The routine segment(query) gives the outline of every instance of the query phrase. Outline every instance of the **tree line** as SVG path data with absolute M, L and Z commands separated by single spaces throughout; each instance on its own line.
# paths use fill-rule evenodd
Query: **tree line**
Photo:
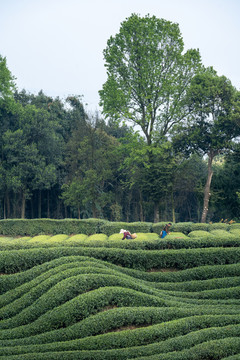
M 121 24 L 119 33 L 108 41 L 104 56 L 107 73 L 107 80 L 99 92 L 101 101 L 102 113 L 89 114 L 84 107 L 82 97 L 73 95 L 63 99 L 51 97 L 41 91 L 35 96 L 24 89 L 20 91 L 15 88 L 13 76 L 7 66 L 6 58 L 0 56 L 0 119 L 1 123 L 0 140 L 1 159 L 0 164 L 0 218 L 66 218 L 70 217 L 81 218 L 97 217 L 115 221 L 189 221 L 206 222 L 240 218 L 240 150 L 238 139 L 240 132 L 240 93 L 225 76 L 218 76 L 214 69 L 204 67 L 198 50 L 190 49 L 184 53 L 184 45 L 178 25 L 156 17 L 132 15 Z

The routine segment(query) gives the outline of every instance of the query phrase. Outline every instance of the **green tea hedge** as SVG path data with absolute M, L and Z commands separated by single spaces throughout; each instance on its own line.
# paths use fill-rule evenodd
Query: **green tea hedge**
M 100 226 L 106 221 L 99 219 L 83 219 L 81 220 L 71 219 L 55 220 L 51 219 L 9 219 L 5 220 L 0 220 L 0 234 L 6 235 L 17 236 L 21 235 L 22 236 L 26 235 L 33 236 L 43 234 L 64 234 L 81 233 L 89 235 L 100 232 Z
M 110 248 L 62 247 L 60 248 L 51 248 L 45 249 L 41 248 L 22 250 L 0 251 L 0 272 L 5 273 L 11 273 L 26 270 L 36 265 L 64 256 L 71 256 L 75 255 L 82 256 L 89 256 L 123 266 L 147 270 L 153 268 L 173 268 L 183 269 L 205 265 L 213 265 L 230 264 L 238 262 L 240 258 L 240 248 L 210 248 L 171 250 L 158 251 L 150 250 L 131 250 Z

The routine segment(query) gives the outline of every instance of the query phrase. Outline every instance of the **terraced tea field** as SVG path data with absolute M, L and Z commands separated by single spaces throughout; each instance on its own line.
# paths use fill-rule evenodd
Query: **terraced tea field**
M 240 359 L 240 230 L 216 233 L 193 232 L 187 236 L 182 233 L 175 233 L 162 240 L 154 233 L 139 233 L 136 240 L 121 240 L 121 235 L 115 234 L 109 236 L 102 234 L 89 236 L 82 234 L 71 236 L 63 234 L 53 236 L 45 235 L 18 238 L 0 237 L 0 320 L 0 359 L 32 360 L 39 359 L 86 359 L 99 360 L 104 359 L 173 360 L 218 359 L 231 360 Z

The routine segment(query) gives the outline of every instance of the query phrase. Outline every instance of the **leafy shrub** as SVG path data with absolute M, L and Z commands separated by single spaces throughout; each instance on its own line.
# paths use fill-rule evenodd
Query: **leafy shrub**
M 187 237 L 184 233 L 180 232 L 177 232 L 173 231 L 175 232 L 170 232 L 169 236 L 168 234 L 166 240 L 169 239 L 167 240 L 172 239 L 187 239 Z
M 191 230 L 194 231 L 209 231 L 211 225 L 206 223 L 193 223 L 191 227 Z
M 70 247 L 99 247 L 116 248 L 138 250 L 142 249 L 145 250 L 182 249 L 218 247 L 240 247 L 240 236 L 234 235 L 233 233 L 224 231 L 217 235 L 206 232 L 203 237 L 201 232 L 189 233 L 192 236 L 187 236 L 182 233 L 172 233 L 163 239 L 159 238 L 158 234 L 154 233 L 137 233 L 138 237 L 136 239 L 126 240 L 122 241 L 122 234 L 114 234 L 109 237 L 103 234 L 97 234 L 90 238 L 84 234 L 80 234 L 72 237 L 65 234 L 63 234 L 52 237 L 48 235 L 43 235 L 26 240 L 17 238 L 10 238 L 10 240 L 4 237 L 0 238 L 0 246 L 2 250 L 11 250 L 26 249 L 44 247 Z M 52 238 L 57 240 L 55 241 L 51 241 Z
M 18 241 L 27 241 L 32 239 L 33 238 L 29 236 L 25 236 L 23 237 L 17 238 Z M 14 239 L 16 239 L 15 237 Z
M 3 355 L 15 354 L 21 356 L 22 352 L 33 356 L 33 349 L 38 353 L 42 355 L 46 354 L 48 359 L 52 350 L 62 357 L 65 350 L 68 356 L 72 353 L 70 350 L 76 350 L 74 359 L 127 359 L 133 357 L 139 359 L 147 359 L 140 356 L 144 355 L 152 355 L 151 359 L 155 358 L 153 354 L 157 354 L 156 359 L 159 359 L 159 353 L 162 359 L 167 358 L 172 359 L 172 355 L 176 355 L 181 357 L 174 356 L 174 359 L 185 359 L 181 355 L 187 355 L 186 359 L 191 359 L 187 354 L 192 350 L 194 359 L 220 359 L 217 355 L 224 354 L 232 354 L 237 352 L 240 346 L 239 335 L 239 325 L 234 322 L 231 317 L 225 317 L 221 321 L 220 317 L 206 316 L 192 318 L 186 318 L 173 321 L 175 322 L 156 324 L 148 327 L 147 329 L 143 327 L 134 331 L 126 330 L 119 333 L 113 332 L 108 333 L 97 336 L 90 336 L 74 340 L 72 339 L 68 342 L 61 341 L 33 346 L 16 346 L 11 349 L 7 348 L 3 349 Z M 148 320 L 143 311 L 140 307 L 139 315 L 134 311 L 128 315 L 132 320 L 132 322 L 137 324 Z M 97 321 L 96 315 L 95 326 L 91 326 L 94 334 L 95 327 L 99 329 L 103 321 Z M 109 329 L 113 325 L 111 316 L 108 316 L 110 323 Z M 121 324 L 121 318 L 116 316 L 116 320 Z M 85 324 L 85 328 L 89 328 L 84 320 Z M 146 313 L 150 315 L 147 308 Z M 226 339 L 222 339 L 225 335 Z M 201 353 L 200 357 L 197 356 Z
M 220 228 L 208 233 L 202 229 L 193 229 L 189 233 L 171 228 L 171 234 L 164 239 L 160 239 L 157 231 L 152 233 L 154 224 L 150 231 L 137 231 L 138 239 L 123 241 L 118 229 L 108 238 L 106 234 L 98 232 L 88 236 L 82 232 L 54 234 L 50 232 L 45 235 L 24 238 L 0 237 L 0 271 L 9 275 L 0 277 L 0 339 L 1 355 L 3 359 L 30 360 L 42 359 L 70 360 L 81 359 L 124 360 L 134 358 L 140 360 L 160 358 L 164 360 L 238 359 L 240 351 L 240 312 L 239 307 L 240 285 L 240 237 L 237 228 Z M 196 233 L 202 236 L 195 238 Z M 9 250 L 14 248 L 23 250 Z
M 121 222 L 105 222 L 101 224 L 100 228 L 100 232 L 105 234 L 109 236 L 113 234 L 119 233 L 121 229 L 125 229 L 131 232 L 132 233 L 147 232 L 151 232 L 152 228 L 152 223 L 142 222 L 135 222 L 131 223 Z
M 230 228 L 229 232 L 232 234 L 236 236 L 239 236 L 240 238 L 240 228 Z
M 158 251 L 154 250 L 134 250 L 114 248 L 96 247 L 60 247 L 47 249 L 41 248 L 22 250 L 0 251 L 0 272 L 11 273 L 28 269 L 36 265 L 64 256 L 71 256 L 75 255 L 82 256 L 89 256 L 123 266 L 138 269 L 165 268 L 167 267 L 172 268 L 185 269 L 191 267 L 206 265 L 229 264 L 239 261 L 240 255 L 240 248 L 223 248 L 187 249 Z
M 68 236 L 70 237 L 67 239 L 66 238 L 66 242 L 76 242 L 85 240 L 89 237 L 85 234 L 76 234 L 72 236 Z
M 86 239 L 90 241 L 94 240 L 97 240 L 104 241 L 108 239 L 107 235 L 103 234 L 95 234 L 90 236 Z
M 100 225 L 106 222 L 100 219 L 80 219 L 82 220 L 72 219 L 57 220 L 49 219 L 8 219 L 6 220 L 0 220 L 0 234 L 15 236 L 23 235 L 35 236 L 41 234 L 62 234 L 83 233 L 89 235 L 100 232 Z
M 228 231 L 232 225 L 230 225 L 226 223 L 212 223 L 214 224 L 210 224 L 209 227 L 209 231 L 216 230 L 224 230 Z
M 194 224 L 191 222 L 182 222 L 184 223 L 178 222 L 180 223 L 173 223 L 171 227 L 171 230 L 169 231 L 176 232 L 181 232 L 185 234 L 187 234 L 192 230 L 192 226 Z
M 154 223 L 152 226 L 152 231 L 155 233 L 160 234 L 160 233 L 163 229 L 166 224 L 172 221 L 168 221 L 166 222 L 162 222 Z
M 29 240 L 30 244 L 31 243 L 35 242 L 40 243 L 48 241 L 51 237 L 50 235 L 37 235 L 39 236 L 35 236 L 30 239 Z
M 228 238 L 233 236 L 230 232 L 223 229 L 214 229 L 216 230 L 211 230 L 210 233 L 215 236 L 221 237 L 225 237 Z
M 115 233 L 111 235 L 108 237 L 108 240 L 113 241 L 120 241 L 122 239 L 123 235 L 118 233 Z
M 139 241 L 137 240 L 142 241 L 146 241 L 159 240 L 159 235 L 155 233 L 144 233 L 141 232 L 137 233 L 137 238 L 134 240 Z
M 157 282 L 164 283 L 168 282 L 172 283 L 199 280 L 207 280 L 217 278 L 240 277 L 240 263 L 224 265 L 218 265 L 197 267 L 175 272 L 145 272 L 116 266 L 116 265 L 92 258 L 79 256 L 64 256 L 66 257 L 61 257 L 34 267 L 24 272 L 8 275 L 6 278 L 4 275 L 1 279 L 1 289 L 3 294 L 6 290 L 10 290 L 22 284 L 27 283 L 24 287 L 24 289 L 29 289 L 33 286 L 35 286 L 37 281 L 40 282 L 57 273 L 73 267 L 90 266 L 94 268 L 107 268 L 119 271 L 132 277 L 142 279 L 151 282 Z M 23 293 L 14 290 L 10 296 L 16 298 L 18 297 Z M 10 302 L 9 298 L 5 297 L 5 305 Z M 3 298 L 1 298 L 1 307 L 3 304 Z
M 196 238 L 209 237 L 213 237 L 213 234 L 209 233 L 208 231 L 200 230 L 195 230 L 193 231 L 192 231 L 187 235 L 191 238 Z
M 47 240 L 52 243 L 55 242 L 62 242 L 66 241 L 69 237 L 69 235 L 65 234 L 60 234 L 52 236 Z
M 240 223 L 234 223 L 230 225 L 230 229 L 240 229 Z

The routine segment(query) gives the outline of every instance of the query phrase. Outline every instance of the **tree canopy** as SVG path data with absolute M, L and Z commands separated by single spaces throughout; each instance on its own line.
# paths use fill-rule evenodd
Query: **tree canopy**
M 208 156 L 208 174 L 205 186 L 204 195 L 204 201 L 202 215 L 202 222 L 206 222 L 210 195 L 210 189 L 213 173 L 212 168 L 212 164 L 214 157 L 227 151 L 232 148 L 233 142 L 240 134 L 240 129 L 236 124 L 235 119 L 239 117 L 239 105 L 236 100 L 237 96 L 237 90 L 232 86 L 231 81 L 224 76 L 218 76 L 216 72 L 211 68 L 209 68 L 194 77 L 188 90 L 188 102 L 189 106 L 192 110 L 192 116 L 178 128 L 179 132 L 174 141 L 182 143 L 186 151 L 195 151 Z
M 184 118 L 188 110 L 185 104 L 186 91 L 192 78 L 201 67 L 200 55 L 198 50 L 189 50 L 183 54 L 184 44 L 178 25 L 174 23 L 148 15 L 142 18 L 134 13 L 122 23 L 118 34 L 108 40 L 107 47 L 104 51 L 105 64 L 108 78 L 100 92 L 100 103 L 103 107 L 103 112 L 107 117 L 122 120 L 132 121 L 141 127 L 149 146 L 154 138 L 159 140 L 171 130 L 173 126 Z
M 148 15 L 144 17 L 134 14 L 121 23 L 118 33 L 108 40 L 104 55 L 107 79 L 100 92 L 100 100 L 104 114 L 86 112 L 82 96 L 72 95 L 62 99 L 47 95 L 41 90 L 36 94 L 29 93 L 24 89 L 18 91 L 14 85 L 14 78 L 7 66 L 6 58 L 0 57 L 0 218 L 37 217 L 65 218 L 72 217 L 85 218 L 94 217 L 119 221 L 177 221 L 218 221 L 223 217 L 240 220 L 239 155 L 240 105 L 240 93 L 225 76 L 219 76 L 212 68 L 204 69 L 198 49 L 185 50 L 183 41 L 178 24 Z

